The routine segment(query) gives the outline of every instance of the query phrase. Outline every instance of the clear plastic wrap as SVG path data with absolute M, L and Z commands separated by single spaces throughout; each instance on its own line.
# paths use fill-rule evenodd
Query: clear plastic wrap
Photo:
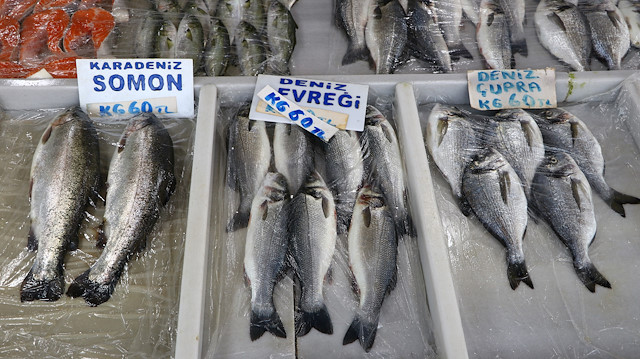
M 281 280 L 277 282 L 273 297 L 276 310 L 283 324 L 286 338 L 279 338 L 267 331 L 259 339 L 252 341 L 250 337 L 251 307 L 251 287 L 242 276 L 252 276 L 249 269 L 245 275 L 245 250 L 249 228 L 240 228 L 227 232 L 229 222 L 233 220 L 240 206 L 240 195 L 227 183 L 229 167 L 235 164 L 229 162 L 227 129 L 240 108 L 249 101 L 253 90 L 252 86 L 241 90 L 233 86 L 220 91 L 220 107 L 216 137 L 215 161 L 214 196 L 223 200 L 215 202 L 212 221 L 210 268 L 206 294 L 205 321 L 202 352 L 203 357 L 263 357 L 267 355 L 281 357 L 351 357 L 364 355 L 366 351 L 357 343 L 342 346 L 344 336 L 357 311 L 358 303 L 351 285 L 348 250 L 348 236 L 346 232 L 337 236 L 329 278 L 324 280 L 322 295 L 332 323 L 332 334 L 325 334 L 314 328 L 305 335 L 296 336 L 295 322 L 300 319 L 297 312 L 299 288 L 294 281 L 296 271 L 289 269 Z M 404 235 L 398 242 L 397 255 L 397 285 L 384 300 L 381 308 L 377 334 L 369 355 L 380 357 L 435 357 L 436 352 L 417 243 L 419 239 Z M 309 139 L 314 148 L 315 168 L 329 187 L 333 186 L 325 169 L 331 163 L 325 163 L 321 140 Z M 393 111 L 389 98 L 370 91 L 369 99 L 390 119 Z M 272 144 L 275 129 L 272 123 L 265 129 Z M 256 220 L 253 207 L 249 221 Z M 268 171 L 275 171 L 273 163 Z M 259 140 L 255 139 L 251 143 L 257 145 Z M 302 164 L 301 158 L 294 163 Z
M 116 357 L 171 357 L 174 351 L 182 261 L 186 224 L 195 123 L 193 119 L 162 119 L 171 136 L 174 143 L 176 190 L 163 210 L 148 240 L 146 250 L 130 258 L 111 298 L 97 307 L 91 307 L 81 298 L 71 298 L 65 295 L 55 302 L 38 301 L 20 302 L 20 285 L 33 263 L 35 254 L 26 248 L 30 224 L 29 217 L 29 180 L 32 156 L 40 138 L 49 123 L 61 110 L 8 111 L 0 124 L 3 143 L 4 166 L 0 174 L 4 184 L 0 194 L 3 241 L 0 247 L 0 262 L 2 269 L 0 280 L 0 310 L 4 331 L 0 353 L 3 357 L 53 357 L 74 356 L 107 358 Z M 104 203 L 99 203 L 96 208 L 90 208 L 80 231 L 79 249 L 68 252 L 64 260 L 65 291 L 73 279 L 86 270 L 98 259 L 103 250 L 96 248 L 97 229 L 103 219 Z M 105 175 L 119 139 L 128 121 L 94 120 L 100 143 L 101 171 Z
M 450 185 L 429 154 L 430 166 L 435 185 L 436 202 L 442 221 L 469 355 L 480 357 L 498 356 L 583 358 L 592 356 L 633 357 L 638 350 L 638 310 L 635 302 L 639 293 L 634 281 L 640 247 L 633 239 L 638 231 L 640 206 L 624 203 L 625 218 L 599 195 L 595 185 L 584 185 L 588 181 L 574 176 L 566 197 L 573 200 L 555 208 L 544 208 L 569 221 L 579 221 L 581 227 L 597 226 L 597 233 L 590 247 L 586 238 L 590 260 L 611 287 L 597 279 L 580 281 L 583 259 L 577 258 L 575 264 L 569 249 L 558 237 L 563 230 L 552 228 L 547 217 L 541 212 L 540 196 L 545 188 L 533 186 L 529 198 L 538 205 L 537 213 L 531 210 L 523 241 L 523 251 L 529 276 L 535 289 L 522 285 L 514 289 L 509 287 L 505 246 L 487 231 L 477 216 L 464 217 Z M 637 99 L 638 76 L 634 75 L 613 90 L 572 103 L 560 103 L 561 107 L 581 120 L 600 144 L 606 168 L 604 177 L 611 188 L 632 196 L 640 195 L 638 184 L 640 152 L 636 140 L 639 118 Z M 426 134 L 435 99 L 423 90 L 417 90 L 422 130 Z M 561 210 L 571 207 L 574 202 L 586 213 L 592 202 L 595 223 L 570 216 L 564 217 Z M 566 126 L 573 133 L 575 144 L 587 143 L 580 137 L 586 130 L 576 122 Z M 487 141 L 476 141 L 476 147 L 471 148 L 470 162 L 481 160 L 473 155 L 482 147 L 488 147 Z M 491 116 L 495 113 L 474 113 L 465 105 L 454 105 L 478 116 Z M 560 149 L 558 145 L 550 146 L 546 143 L 547 156 Z M 452 124 L 445 128 L 440 126 L 439 136 L 455 129 Z M 475 130 L 486 135 L 489 128 L 486 123 Z M 586 187 L 592 188 L 590 199 L 586 196 Z M 497 201 L 502 202 L 504 192 L 497 195 Z M 549 174 L 538 169 L 536 176 Z M 438 102 L 447 103 L 447 98 L 439 98 Z M 540 179 L 533 179 L 534 184 L 541 185 Z M 552 197 L 563 198 L 562 191 Z M 544 115 L 543 111 L 530 111 L 535 114 Z M 548 160 L 542 168 L 551 168 Z M 544 198 L 553 203 L 551 194 Z M 485 138 L 498 138 L 494 134 Z

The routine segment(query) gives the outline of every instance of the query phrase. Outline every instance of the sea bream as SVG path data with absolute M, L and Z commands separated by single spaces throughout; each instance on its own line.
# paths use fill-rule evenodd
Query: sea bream
M 583 283 L 591 292 L 595 292 L 595 286 L 600 285 L 607 288 L 611 288 L 610 284 L 602 274 L 598 271 L 589 258 L 588 249 L 596 234 L 597 225 L 595 218 L 590 186 L 585 176 L 568 153 L 556 152 L 546 156 L 534 178 L 532 192 L 533 206 L 537 214 L 547 222 L 559 238 L 569 249 L 572 255 L 574 268 L 578 276 Z
M 31 225 L 28 240 L 28 249 L 37 251 L 34 263 L 20 287 L 21 301 L 45 300 L 54 301 L 60 298 L 64 290 L 63 262 L 66 252 L 77 248 L 80 224 L 85 216 L 85 210 L 92 197 L 96 196 L 100 181 L 98 137 L 90 119 L 79 107 L 72 107 L 55 117 L 46 129 L 38 143 L 32 162 L 29 194 L 31 205 L 30 215 Z
M 300 296 L 297 301 L 295 318 L 296 336 L 305 336 L 313 327 L 325 334 L 333 334 L 333 325 L 323 297 L 323 284 L 329 273 L 336 245 L 336 210 L 333 197 L 321 176 L 315 171 L 308 176 L 304 185 L 291 201 L 290 206 L 290 218 L 288 228 L 291 252 L 291 264 L 295 274 Z
M 393 74 L 400 63 L 400 58 L 404 50 L 407 40 L 407 25 L 403 8 L 397 0 L 393 0 L 385 4 L 379 3 L 369 14 L 365 31 L 366 46 L 368 47 L 371 57 L 373 61 L 376 74 Z
M 557 151 L 565 151 L 573 158 L 584 174 L 592 188 L 612 209 L 624 217 L 626 213 L 622 204 L 640 204 L 640 199 L 632 196 L 621 193 L 611 188 L 606 182 L 604 177 L 605 165 L 601 147 L 596 138 L 582 121 L 566 110 L 558 108 L 541 111 L 539 116 L 534 117 L 542 134 L 546 146 Z
M 75 279 L 66 293 L 72 297 L 83 297 L 88 304 L 96 306 L 109 300 L 126 264 L 132 255 L 143 250 L 162 209 L 168 201 L 175 188 L 176 182 L 174 171 L 174 153 L 172 140 L 166 128 L 152 113 L 142 113 L 132 118 L 120 139 L 112 157 L 107 178 L 107 191 L 104 218 L 99 244 L 105 244 L 103 252 L 94 264 L 86 271 Z
M 282 173 L 287 180 L 289 193 L 296 194 L 301 187 L 315 168 L 314 158 L 315 154 L 312 143 L 306 131 L 296 124 L 276 123 L 273 138 L 273 151 L 275 166 L 278 172 Z
M 397 248 L 398 242 L 392 213 L 385 200 L 384 196 L 378 191 L 367 185 L 359 191 L 348 236 L 348 244 L 349 262 L 354 278 L 354 288 L 358 297 L 358 307 L 354 318 L 343 339 L 343 346 L 358 340 L 367 353 L 371 350 L 376 336 L 380 313 L 385 297 L 395 288 L 397 281 Z
M 241 109 L 232 120 L 228 130 L 228 140 L 227 186 L 240 193 L 240 205 L 227 226 L 227 231 L 234 231 L 247 226 L 253 197 L 258 190 L 264 177 L 268 171 L 271 160 L 271 147 L 266 129 L 265 121 L 257 121 L 249 120 L 247 109 Z
M 478 219 L 488 231 L 506 247 L 507 274 L 510 285 L 514 291 L 522 281 L 533 289 L 533 285 L 527 269 L 522 245 L 528 222 L 527 201 L 523 188 L 515 171 L 503 156 L 493 148 L 487 148 L 477 153 L 464 171 L 462 179 L 462 192 L 466 201 Z
M 461 38 L 460 31 L 463 10 L 461 0 L 440 0 L 432 1 L 418 0 L 419 2 L 430 3 L 435 10 L 437 15 L 437 22 L 442 31 L 448 49 L 452 60 L 457 61 L 461 56 L 470 59 L 473 57 L 464 46 Z
M 631 45 L 635 47 L 640 48 L 640 1 L 636 0 L 620 0 L 617 6 L 624 18 L 628 26 L 630 34 Z
M 594 50 L 596 55 L 603 60 L 610 70 L 620 70 L 622 59 L 626 54 L 630 47 L 630 38 L 629 29 L 619 9 L 615 6 L 611 0 L 583 0 L 578 6 L 586 18 L 589 25 Z
M 484 58 L 486 63 L 490 69 L 508 69 L 513 67 L 513 60 L 509 25 L 506 15 L 497 0 L 482 0 L 479 16 L 479 22 L 477 25 L 476 36 L 480 53 Z
M 407 23 L 408 27 L 408 38 L 407 47 L 411 50 L 413 55 L 422 60 L 430 62 L 434 64 L 443 72 L 450 72 L 453 70 L 452 65 L 452 60 L 447 43 L 443 35 L 438 22 L 438 17 L 434 8 L 431 2 L 419 0 L 410 0 Z
M 282 174 L 270 172 L 266 174 L 254 199 L 251 206 L 251 216 L 248 227 L 245 246 L 244 263 L 245 274 L 251 289 L 250 337 L 252 341 L 257 340 L 267 331 L 279 337 L 286 337 L 286 333 L 273 301 L 273 293 L 275 285 L 283 277 L 289 242 L 287 232 L 288 211 L 287 206 L 288 200 L 286 179 Z
M 567 1 L 561 0 L 542 0 L 538 5 L 534 17 L 537 34 L 541 44 L 553 55 L 570 66 L 574 71 L 588 71 L 590 67 L 590 60 L 592 48 L 590 29 L 586 19 L 577 6 Z

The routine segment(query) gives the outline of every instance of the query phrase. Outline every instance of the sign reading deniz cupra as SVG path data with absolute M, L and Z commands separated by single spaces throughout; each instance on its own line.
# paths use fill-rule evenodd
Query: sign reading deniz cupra
M 163 117 L 190 117 L 194 115 L 193 61 L 189 59 L 79 59 L 76 60 L 80 106 L 92 117 L 128 117 L 143 112 L 150 112 Z

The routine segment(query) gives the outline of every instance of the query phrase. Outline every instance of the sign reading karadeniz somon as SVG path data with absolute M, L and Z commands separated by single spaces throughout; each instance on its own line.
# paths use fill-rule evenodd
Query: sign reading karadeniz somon
M 80 106 L 92 117 L 114 118 L 123 117 L 129 117 L 144 112 L 151 112 L 163 117 L 190 117 L 194 115 L 193 61 L 189 59 L 78 59 L 76 61 Z

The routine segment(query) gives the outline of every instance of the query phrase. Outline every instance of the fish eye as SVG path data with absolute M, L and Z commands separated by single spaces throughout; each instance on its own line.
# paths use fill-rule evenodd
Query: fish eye
M 558 163 L 558 161 L 556 157 L 551 157 L 549 161 L 550 163 L 550 164 L 554 165 Z

